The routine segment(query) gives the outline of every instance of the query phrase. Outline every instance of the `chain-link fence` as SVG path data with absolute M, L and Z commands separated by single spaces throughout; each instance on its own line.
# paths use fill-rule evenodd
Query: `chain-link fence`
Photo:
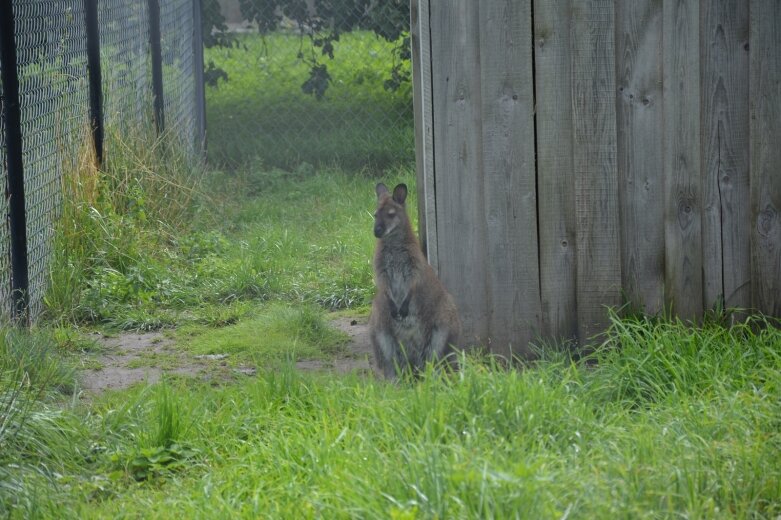
M 10 309 L 11 301 L 11 280 L 10 247 L 10 236 L 9 223 L 7 217 L 0 219 L 0 310 L 0 316 L 7 314 Z M 5 145 L 6 137 L 5 125 L 0 123 L 0 182 L 2 186 L 8 186 L 8 180 L 7 169 L 5 166 L 7 161 Z M 4 82 L 0 82 L 0 118 L 5 112 L 5 108 L 6 100 L 3 83 Z M 9 215 L 9 206 L 7 197 L 0 197 L 0 214 L 4 215 Z
M 196 143 L 196 131 L 195 124 L 197 110 L 192 102 L 195 94 L 193 75 L 195 70 L 193 56 L 194 47 L 193 42 L 194 26 L 193 22 L 194 6 L 192 0 L 175 0 L 160 3 L 160 12 L 162 65 L 164 96 L 164 109 L 167 125 L 178 133 L 182 142 L 190 146 Z
M 234 167 L 250 162 L 258 162 L 266 167 L 296 168 L 302 162 L 313 164 L 338 164 L 348 169 L 378 168 L 414 162 L 414 140 L 409 35 L 409 0 L 205 0 L 203 13 L 207 88 L 208 157 L 212 164 Z
M 201 35 L 193 21 L 200 16 L 200 0 L 144 0 L 129 2 L 118 0 L 16 0 L 0 3 L 0 58 L 2 113 L 0 117 L 0 180 L 6 187 L 6 196 L 0 202 L 0 209 L 6 217 L 0 226 L 0 317 L 38 317 L 49 278 L 48 267 L 53 251 L 53 235 L 61 205 L 63 172 L 77 161 L 78 154 L 92 135 L 97 152 L 102 155 L 103 126 L 120 129 L 156 121 L 158 131 L 164 131 L 163 116 L 168 116 L 168 132 L 175 135 L 195 153 L 203 139 L 202 119 L 196 116 L 203 111 L 203 98 L 198 96 L 203 69 L 195 65 L 194 54 L 200 61 Z M 157 38 L 159 77 L 156 83 L 153 51 Z M 152 19 L 159 20 L 158 31 L 152 32 Z M 153 110 L 159 100 L 162 110 Z
M 106 126 L 124 131 L 143 124 L 151 118 L 151 70 L 148 2 L 127 2 L 123 0 L 103 0 L 98 3 L 98 17 L 101 61 L 104 122 Z
M 14 8 L 17 64 L 21 118 L 25 200 L 28 274 L 28 292 L 31 315 L 37 315 L 40 311 L 48 277 L 47 260 L 51 256 L 54 222 L 59 208 L 60 178 L 63 164 L 69 157 L 61 151 L 72 149 L 73 141 L 84 126 L 83 109 L 88 103 L 89 88 L 85 74 L 86 66 L 86 51 L 84 17 L 84 4 L 79 0 L 53 0 L 32 2 L 20 0 L 12 3 Z

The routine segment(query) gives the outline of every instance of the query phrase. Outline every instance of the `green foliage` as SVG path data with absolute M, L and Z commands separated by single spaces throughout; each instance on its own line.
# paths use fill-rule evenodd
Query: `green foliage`
M 186 468 L 191 464 L 190 460 L 199 453 L 195 450 L 173 443 L 168 446 L 158 446 L 151 448 L 143 448 L 134 453 L 127 465 L 127 470 L 134 480 L 140 481 L 163 477 L 166 473 Z M 111 460 L 115 462 L 120 462 L 122 458 L 118 455 L 114 455 Z
M 63 178 L 63 210 L 55 237 L 54 257 L 50 271 L 51 283 L 44 301 L 48 317 L 57 322 L 85 323 L 106 321 L 116 314 L 116 307 L 129 304 L 151 307 L 157 304 L 155 287 L 165 283 L 163 264 L 165 256 L 154 251 L 165 250 L 172 237 L 187 227 L 194 216 L 195 207 L 194 200 L 199 191 L 202 171 L 187 159 L 171 136 L 151 137 L 151 130 L 139 128 L 134 131 L 108 133 L 106 141 L 107 156 L 102 170 L 95 170 L 93 159 L 87 147 L 77 162 L 65 171 Z
M 60 422 L 62 415 L 54 402 L 73 392 L 75 379 L 73 370 L 56 355 L 57 345 L 48 332 L 36 330 L 30 331 L 2 328 L 0 332 L 0 516 L 9 516 L 12 508 L 22 507 L 34 512 L 47 500 L 46 496 L 40 496 L 36 488 L 39 483 L 51 483 L 48 465 L 36 465 L 37 461 L 45 460 L 47 464 L 59 464 L 71 455 L 69 438 L 73 432 L 69 425 Z
M 184 422 L 186 418 L 181 399 L 173 394 L 165 381 L 155 388 L 156 392 L 152 395 L 149 418 L 152 422 L 151 428 L 142 430 L 138 444 L 130 448 L 129 452 L 120 452 L 112 454 L 109 460 L 114 466 L 123 470 L 136 481 L 141 481 L 160 478 L 169 473 L 190 467 L 199 454 L 198 450 L 184 444 L 179 440 L 186 437 L 188 425 Z
M 385 82 L 395 80 L 385 72 L 393 65 L 389 60 L 391 44 L 366 32 L 355 31 L 340 36 L 340 58 L 326 69 L 316 69 L 334 79 L 327 90 L 327 102 L 320 102 L 298 88 L 304 83 L 313 92 L 322 87 L 322 81 L 309 81 L 313 70 L 304 63 L 286 58 L 288 54 L 295 54 L 300 45 L 297 36 L 280 32 L 269 34 L 263 38 L 250 34 L 237 35 L 236 40 L 243 50 L 234 48 L 208 48 L 205 57 L 222 67 L 231 80 L 217 88 L 207 88 L 207 124 L 209 131 L 209 158 L 213 163 L 232 168 L 258 168 L 258 161 L 264 169 L 278 167 L 294 171 L 303 163 L 319 166 L 335 164 L 351 172 L 365 168 L 380 171 L 413 164 L 414 158 L 414 137 L 411 84 L 396 77 L 399 89 L 387 91 Z M 401 76 L 409 72 L 409 62 L 397 62 Z
M 228 355 L 227 362 L 233 365 L 244 365 L 249 364 L 265 368 L 271 362 L 278 362 L 288 359 L 326 359 L 343 352 L 343 348 L 347 338 L 344 334 L 328 326 L 321 309 L 307 305 L 294 307 L 278 304 L 271 304 L 259 309 L 239 322 L 216 328 L 197 325 L 182 328 L 176 335 L 181 348 L 195 355 Z
M 391 78 L 384 83 L 388 90 L 396 90 L 410 81 L 409 65 L 410 55 L 409 27 L 410 17 L 409 2 L 398 0 L 375 2 L 368 0 L 314 0 L 311 4 L 298 0 L 239 0 L 240 9 L 245 21 L 256 27 L 261 35 L 267 35 L 279 29 L 286 19 L 296 26 L 300 47 L 295 54 L 283 54 L 277 58 L 287 61 L 294 56 L 309 68 L 308 78 L 301 86 L 301 91 L 322 100 L 332 81 L 323 57 L 334 59 L 335 44 L 343 33 L 355 30 L 368 30 L 394 44 L 388 56 L 393 62 L 390 72 Z M 216 0 L 205 0 L 203 21 L 204 44 L 207 48 L 218 47 L 235 47 L 249 51 L 248 47 L 241 45 L 234 35 L 230 33 Z M 231 76 L 209 59 L 205 77 L 208 84 L 216 86 L 220 79 L 227 81 Z M 305 37 L 311 46 L 307 52 L 302 49 Z
M 14 328 L 0 328 L 0 381 L 9 381 L 35 393 L 48 388 L 55 388 L 67 394 L 73 389 L 74 371 L 61 363 L 54 354 L 58 349 L 57 344 L 52 336 L 46 331 L 35 330 L 30 332 Z
M 45 300 L 49 318 L 57 323 L 96 324 L 116 329 L 150 330 L 186 323 L 226 326 L 251 313 L 252 306 L 270 300 L 307 303 L 331 310 L 368 305 L 373 287 L 370 260 L 374 243 L 370 211 L 374 203 L 373 179 L 336 170 L 316 172 L 312 167 L 302 167 L 293 172 L 253 169 L 238 173 L 213 172 L 206 179 L 194 168 L 170 177 L 161 187 L 159 176 L 176 166 L 159 144 L 161 154 L 110 156 L 105 171 L 97 172 L 84 165 L 65 181 L 68 190 L 51 275 L 53 281 Z M 400 170 L 393 175 L 412 183 L 411 170 Z M 184 196 L 175 192 L 176 186 L 189 186 Z M 185 196 L 187 201 L 177 202 L 176 198 Z M 164 190 L 169 184 L 173 193 Z

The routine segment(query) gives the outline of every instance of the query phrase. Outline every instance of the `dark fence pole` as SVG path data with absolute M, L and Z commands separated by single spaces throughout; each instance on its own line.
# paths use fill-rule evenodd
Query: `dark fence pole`
M 149 14 L 150 45 L 152 68 L 152 83 L 154 99 L 154 109 L 155 121 L 158 135 L 162 134 L 165 128 L 164 119 L 163 88 L 162 63 L 161 37 L 160 22 L 160 7 L 159 0 L 148 0 Z
M 204 71 L 203 40 L 202 9 L 202 0 L 193 0 L 193 57 L 194 79 L 195 108 L 196 112 L 196 136 L 198 149 L 202 158 L 205 157 L 206 147 L 206 129 L 205 106 Z
M 99 26 L 98 21 L 97 0 L 84 0 L 87 44 L 88 75 L 90 94 L 90 114 L 91 130 L 98 168 L 102 167 L 103 159 L 104 124 L 103 117 L 103 105 L 100 52 Z
M 5 137 L 7 176 L 6 196 L 9 204 L 9 221 L 11 269 L 12 318 L 19 324 L 28 324 L 27 302 L 28 294 L 28 274 L 26 224 L 22 146 L 21 113 L 19 93 L 19 83 L 17 73 L 17 60 L 15 44 L 15 27 L 12 0 L 0 0 L 0 73 L 3 89 L 2 122 L 5 126 Z

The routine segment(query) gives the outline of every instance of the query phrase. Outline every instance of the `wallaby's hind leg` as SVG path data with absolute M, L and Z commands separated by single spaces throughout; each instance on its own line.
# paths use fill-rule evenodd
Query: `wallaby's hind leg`
M 440 359 L 447 355 L 451 349 L 450 343 L 452 334 L 449 327 L 437 326 L 432 330 L 429 351 L 430 355 L 436 359 Z
M 378 367 L 385 377 L 393 379 L 397 376 L 397 366 L 399 363 L 399 353 L 400 351 L 398 343 L 392 335 L 382 332 L 375 332 L 372 336 L 376 360 Z
M 429 346 L 429 354 L 434 362 L 442 362 L 446 363 L 452 368 L 456 369 L 456 364 L 453 346 L 456 339 L 451 328 L 447 326 L 438 326 L 433 329 Z

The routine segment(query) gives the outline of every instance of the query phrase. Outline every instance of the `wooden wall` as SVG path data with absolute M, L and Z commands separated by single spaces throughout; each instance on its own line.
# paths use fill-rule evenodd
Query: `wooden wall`
M 456 299 L 465 326 L 465 343 L 488 345 L 495 352 L 525 354 L 528 341 L 546 338 L 588 340 L 607 325 L 607 308 L 625 304 L 653 315 L 666 309 L 695 322 L 705 311 L 721 305 L 756 310 L 781 318 L 781 0 L 480 0 L 412 0 L 412 31 L 421 233 L 430 261 Z

